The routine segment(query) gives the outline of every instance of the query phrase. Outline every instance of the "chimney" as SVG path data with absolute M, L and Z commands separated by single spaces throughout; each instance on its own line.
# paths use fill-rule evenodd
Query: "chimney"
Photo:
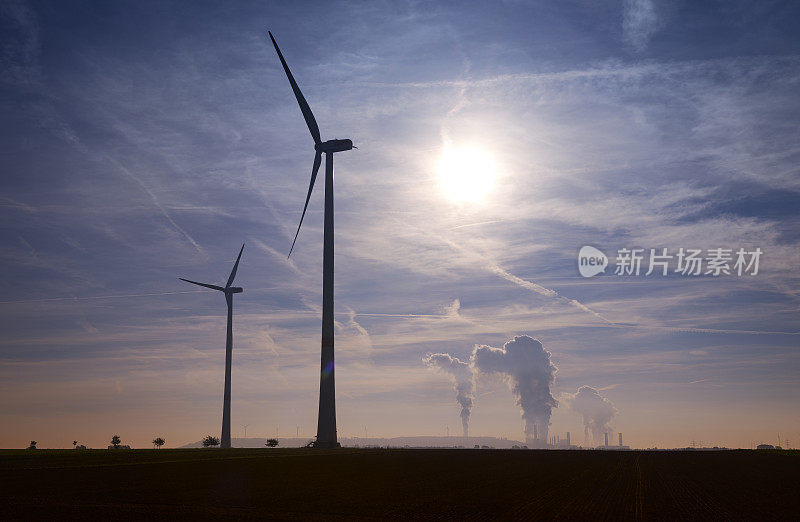
M 608 434 L 606 431 L 605 436 L 605 444 L 604 444 L 607 448 L 608 444 Z
M 566 435 L 566 442 L 568 448 L 570 445 L 570 432 L 567 432 Z
M 538 440 L 537 427 L 536 423 L 535 425 L 534 423 L 534 440 Z
M 620 431 L 619 436 L 619 446 L 622 447 L 623 445 L 622 434 Z

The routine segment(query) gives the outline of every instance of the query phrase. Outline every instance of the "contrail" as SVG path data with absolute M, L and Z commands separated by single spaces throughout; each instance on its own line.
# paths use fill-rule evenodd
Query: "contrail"
M 491 224 L 503 222 L 503 220 L 492 220 L 490 221 L 486 221 L 466 224 L 455 226 L 450 228 L 450 230 L 454 230 L 462 228 Z
M 375 313 L 355 313 L 354 316 L 379 317 L 404 318 L 413 318 L 417 317 L 422 318 L 447 318 L 452 317 L 448 315 L 438 314 L 397 314 Z
M 24 300 L 6 301 L 0 301 L 0 304 L 7 304 L 26 303 L 60 301 L 77 301 L 103 299 L 126 298 L 136 297 L 159 296 L 167 295 L 184 294 L 204 292 L 201 290 L 196 291 L 183 291 L 167 292 L 153 293 L 131 294 L 110 295 L 100 296 L 64 297 L 48 298 Z
M 576 300 L 559 295 L 555 290 L 549 289 L 533 282 L 521 278 L 510 273 L 496 265 L 489 265 L 489 270 L 510 282 L 544 296 L 555 298 L 581 310 L 587 312 L 611 325 L 616 324 L 601 314 L 593 310 Z
M 612 328 L 649 329 L 676 332 L 718 334 L 772 335 L 779 335 L 800 336 L 800 332 L 772 331 L 746 330 L 717 329 L 684 327 L 674 327 L 628 323 L 616 323 L 606 320 L 602 315 L 595 312 L 576 301 L 565 298 L 556 294 L 557 298 L 578 304 L 580 308 L 608 322 L 604 325 L 593 324 L 585 327 L 594 328 L 600 327 L 605 328 Z M 434 314 L 401 314 L 379 313 L 356 313 L 355 316 L 398 318 L 448 318 L 448 315 Z M 551 291 L 543 287 L 539 287 L 546 291 Z M 536 284 L 521 280 L 532 285 Z M 342 312 L 336 315 L 342 315 L 346 313 Z M 282 310 L 285 311 L 294 311 L 292 310 Z M 312 311 L 303 311 L 310 313 Z
M 620 328 L 649 329 L 678 332 L 697 333 L 726 334 L 761 335 L 779 335 L 800 336 L 800 332 L 771 331 L 749 330 L 719 329 L 704 328 L 684 327 L 675 327 L 652 325 L 630 324 L 620 324 L 612 323 L 605 327 Z
M 22 300 L 0 301 L 0 304 L 31 303 L 35 302 L 68 301 L 97 300 L 104 299 L 127 298 L 172 295 L 198 293 L 203 293 L 205 290 L 191 290 L 187 291 L 178 291 L 151 293 L 127 294 L 119 294 L 96 296 L 81 296 L 45 298 L 37 299 Z M 254 291 L 274 290 L 280 287 L 261 287 L 250 290 L 251 294 Z M 278 311 L 290 311 L 294 312 L 297 310 L 275 310 Z M 356 314 L 360 316 L 365 314 Z
M 116 160 L 107 155 L 105 157 L 123 172 L 137 183 L 149 196 L 154 205 L 158 208 L 165 219 L 180 233 L 191 243 L 198 252 L 205 256 L 207 255 L 204 249 L 183 229 L 175 222 L 160 203 L 155 194 L 134 174 Z
M 530 281 L 523 279 L 508 272 L 496 265 L 492 265 L 488 268 L 496 274 L 505 279 L 524 288 L 528 289 L 545 296 L 552 297 L 557 297 L 558 295 L 556 291 L 549 289 Z
M 558 294 L 555 290 L 549 289 L 531 281 L 523 279 L 508 272 L 495 264 L 484 265 L 486 269 L 508 281 L 544 296 L 555 298 L 592 315 L 611 325 L 615 325 L 615 323 L 607 318 L 576 300 L 567 298 Z M 456 250 L 473 258 L 484 261 L 482 257 L 478 256 L 465 248 L 450 240 L 433 234 L 418 227 L 414 227 L 419 231 L 444 243 Z

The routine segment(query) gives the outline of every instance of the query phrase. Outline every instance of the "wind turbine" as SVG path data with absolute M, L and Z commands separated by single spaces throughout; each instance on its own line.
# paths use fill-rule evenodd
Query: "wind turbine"
M 297 84 L 271 32 L 268 32 L 286 74 L 314 142 L 315 153 L 310 182 L 300 222 L 289 253 L 290 256 L 298 236 L 307 209 L 321 161 L 322 152 L 326 155 L 325 179 L 323 274 L 323 302 L 322 325 L 320 388 L 317 437 L 314 447 L 340 447 L 337 440 L 336 423 L 334 366 L 334 240 L 333 153 L 354 149 L 351 139 L 335 139 L 322 142 L 319 128 L 312 112 Z
M 225 287 L 188 280 L 183 278 L 178 278 L 184 281 L 197 285 L 219 291 L 224 292 L 227 305 L 227 323 L 225 376 L 222 429 L 220 445 L 221 448 L 231 448 L 231 374 L 232 352 L 232 326 L 233 294 L 239 293 L 243 292 L 243 288 L 231 286 L 235 277 L 244 246 L 243 244 L 238 255 Z

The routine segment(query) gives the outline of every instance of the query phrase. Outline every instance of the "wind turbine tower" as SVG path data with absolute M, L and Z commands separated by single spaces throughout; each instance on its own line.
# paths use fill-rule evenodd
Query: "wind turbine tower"
M 323 248 L 323 301 L 319 403 L 317 436 L 315 447 L 327 448 L 340 446 L 337 439 L 335 397 L 334 334 L 334 238 L 333 153 L 354 149 L 351 139 L 335 139 L 322 142 L 319 128 L 311 110 L 296 82 L 271 32 L 268 33 L 280 60 L 314 142 L 315 153 L 310 182 L 305 203 L 298 228 L 289 253 L 290 256 L 298 236 L 307 209 L 321 161 L 321 155 L 325 153 L 324 235 Z
M 238 255 L 225 287 L 193 281 L 187 279 L 181 278 L 180 279 L 189 283 L 224 292 L 227 305 L 227 323 L 225 375 L 222 428 L 220 443 L 221 448 L 231 448 L 231 375 L 232 353 L 232 324 L 233 294 L 239 293 L 243 292 L 243 288 L 231 286 L 235 277 L 244 246 L 243 244 Z

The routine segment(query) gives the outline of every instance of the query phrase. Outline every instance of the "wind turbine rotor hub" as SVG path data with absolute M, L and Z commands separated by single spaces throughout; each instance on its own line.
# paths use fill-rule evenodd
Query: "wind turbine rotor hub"
M 226 289 L 225 288 L 225 292 L 230 294 L 241 293 L 243 292 L 243 288 L 241 287 L 230 287 Z
M 315 150 L 322 152 L 328 153 L 339 152 L 350 150 L 354 148 L 352 141 L 349 139 L 333 139 L 315 145 Z

